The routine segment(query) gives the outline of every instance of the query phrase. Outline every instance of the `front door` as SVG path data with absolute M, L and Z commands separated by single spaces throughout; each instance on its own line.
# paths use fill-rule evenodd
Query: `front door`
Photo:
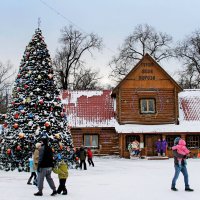
M 162 136 L 160 135 L 155 134 L 157 135 L 145 135 L 145 142 L 146 152 L 146 156 L 156 156 L 157 154 L 155 144 L 158 139 L 161 139 Z

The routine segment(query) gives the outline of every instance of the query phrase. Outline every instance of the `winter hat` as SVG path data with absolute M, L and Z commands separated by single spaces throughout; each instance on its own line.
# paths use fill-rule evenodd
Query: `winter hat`
M 174 145 L 177 145 L 178 144 L 180 139 L 182 139 L 180 137 L 176 137 L 174 141 Z
M 185 140 L 181 139 L 180 139 L 178 143 L 179 145 L 186 146 L 186 144 Z
M 41 147 L 41 143 L 36 143 L 35 147 L 37 148 L 37 149 Z

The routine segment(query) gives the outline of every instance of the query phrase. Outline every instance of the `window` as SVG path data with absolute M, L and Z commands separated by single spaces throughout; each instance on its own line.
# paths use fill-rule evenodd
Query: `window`
M 198 135 L 189 135 L 187 136 L 186 137 L 186 144 L 188 148 L 200 148 L 200 136 Z
M 140 109 L 141 113 L 146 114 L 151 113 L 155 113 L 155 99 L 141 99 L 140 102 Z
M 98 135 L 93 135 L 95 134 L 91 135 L 86 135 L 88 134 L 84 135 L 84 146 L 87 147 L 98 148 L 99 144 L 99 140 Z
M 166 139 L 168 146 L 168 148 L 171 149 L 174 145 L 174 141 L 176 137 L 182 137 L 179 135 L 168 135 L 167 134 Z
M 127 135 L 126 138 L 126 149 L 128 149 L 128 145 L 129 143 L 135 141 L 133 140 L 138 140 L 136 141 L 140 142 L 140 136 L 138 135 Z

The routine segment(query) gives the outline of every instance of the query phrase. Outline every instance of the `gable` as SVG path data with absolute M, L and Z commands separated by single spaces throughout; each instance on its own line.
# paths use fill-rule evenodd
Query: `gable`
M 114 94 L 118 88 L 158 88 L 156 89 L 163 88 L 172 88 L 176 87 L 178 91 L 181 91 L 182 89 L 173 79 L 153 58 L 147 54 L 140 60 L 140 61 L 116 87 L 113 91 Z

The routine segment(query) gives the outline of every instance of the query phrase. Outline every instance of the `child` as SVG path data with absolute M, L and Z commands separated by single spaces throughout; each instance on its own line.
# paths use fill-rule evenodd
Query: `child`
M 33 160 L 32 156 L 30 159 L 29 157 L 29 167 L 31 174 L 30 178 L 29 178 L 27 183 L 28 185 L 32 185 L 31 181 L 34 176 L 34 179 L 33 184 L 36 185 L 37 179 L 36 171 L 35 171 L 33 166 L 34 166 Z
M 187 148 L 186 146 L 186 142 L 182 139 L 180 139 L 177 145 L 172 147 L 172 150 L 177 150 L 177 154 L 178 153 L 182 155 L 186 155 L 185 156 L 189 154 L 190 152 Z M 179 165 L 181 165 L 181 163 L 183 159 L 184 158 L 177 158 L 178 160 Z
M 91 149 L 89 147 L 87 150 L 88 162 L 90 167 L 91 163 L 94 168 L 94 164 L 92 159 L 93 155 Z
M 57 174 L 58 174 L 59 180 L 59 186 L 57 190 L 58 195 L 59 194 L 63 191 L 62 195 L 67 195 L 67 190 L 65 185 L 66 181 L 66 180 L 68 177 L 68 166 L 60 157 L 60 160 L 58 161 L 60 161 L 57 166 L 53 168 L 53 172 Z

